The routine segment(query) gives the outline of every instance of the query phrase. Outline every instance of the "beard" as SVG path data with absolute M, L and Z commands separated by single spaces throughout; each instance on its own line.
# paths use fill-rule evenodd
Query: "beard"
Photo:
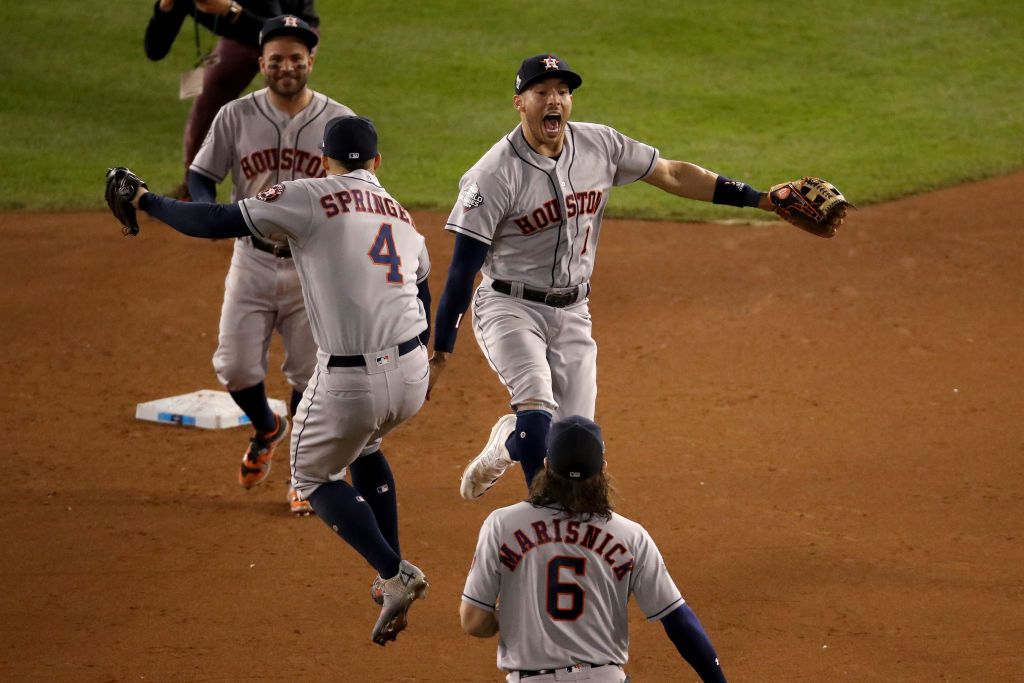
M 279 75 L 268 75 L 265 79 L 265 84 L 271 91 L 280 96 L 285 97 L 292 97 L 301 92 L 305 89 L 308 79 L 308 74 L 306 70 L 295 70 L 290 77 L 283 77 Z

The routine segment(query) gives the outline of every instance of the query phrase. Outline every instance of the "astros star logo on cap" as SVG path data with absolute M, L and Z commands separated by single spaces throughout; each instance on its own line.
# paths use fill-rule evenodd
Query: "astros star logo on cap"
M 298 27 L 298 19 L 293 16 L 286 16 L 284 19 L 284 25 L 287 27 Z
M 558 69 L 558 60 L 552 56 L 548 56 L 542 60 L 543 63 L 546 70 L 554 70 Z

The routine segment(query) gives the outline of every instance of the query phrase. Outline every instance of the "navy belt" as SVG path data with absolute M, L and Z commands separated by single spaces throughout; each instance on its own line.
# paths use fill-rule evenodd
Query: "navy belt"
M 358 367 L 366 365 L 364 355 L 349 355 L 345 356 L 339 355 L 331 355 L 326 366 L 331 367 Z M 409 340 L 398 345 L 398 351 L 400 357 L 417 348 L 421 345 L 419 337 L 417 336 Z
M 589 283 L 577 286 L 557 292 L 553 292 L 523 287 L 521 294 L 513 295 L 513 285 L 508 281 L 494 280 L 491 286 L 495 291 L 508 295 L 517 296 L 521 298 L 559 308 L 568 306 L 576 303 L 580 295 L 581 288 L 586 288 L 584 296 L 589 295 L 590 289 Z
M 576 666 L 569 666 L 556 669 L 534 670 L 522 670 L 518 671 L 520 679 L 543 675 L 554 674 L 560 672 L 572 673 Z M 601 668 L 605 666 L 609 666 L 612 664 L 604 664 L 602 665 L 587 665 L 592 669 Z
M 252 245 L 259 250 L 273 255 L 279 258 L 292 258 L 290 247 L 286 244 L 275 244 L 263 241 L 254 237 L 251 240 Z

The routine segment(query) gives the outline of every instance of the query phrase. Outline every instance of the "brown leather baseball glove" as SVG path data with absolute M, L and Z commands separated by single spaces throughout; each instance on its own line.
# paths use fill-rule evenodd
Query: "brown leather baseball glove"
M 802 179 L 776 185 L 770 188 L 769 196 L 776 213 L 786 221 L 814 235 L 825 238 L 832 238 L 845 218 L 848 207 L 853 206 L 833 184 L 820 178 L 806 177 Z

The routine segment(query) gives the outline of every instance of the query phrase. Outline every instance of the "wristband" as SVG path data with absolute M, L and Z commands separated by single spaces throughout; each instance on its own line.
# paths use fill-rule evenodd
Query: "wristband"
M 719 175 L 716 180 L 715 188 L 712 203 L 741 207 L 757 207 L 760 202 L 761 192 L 742 182 Z

